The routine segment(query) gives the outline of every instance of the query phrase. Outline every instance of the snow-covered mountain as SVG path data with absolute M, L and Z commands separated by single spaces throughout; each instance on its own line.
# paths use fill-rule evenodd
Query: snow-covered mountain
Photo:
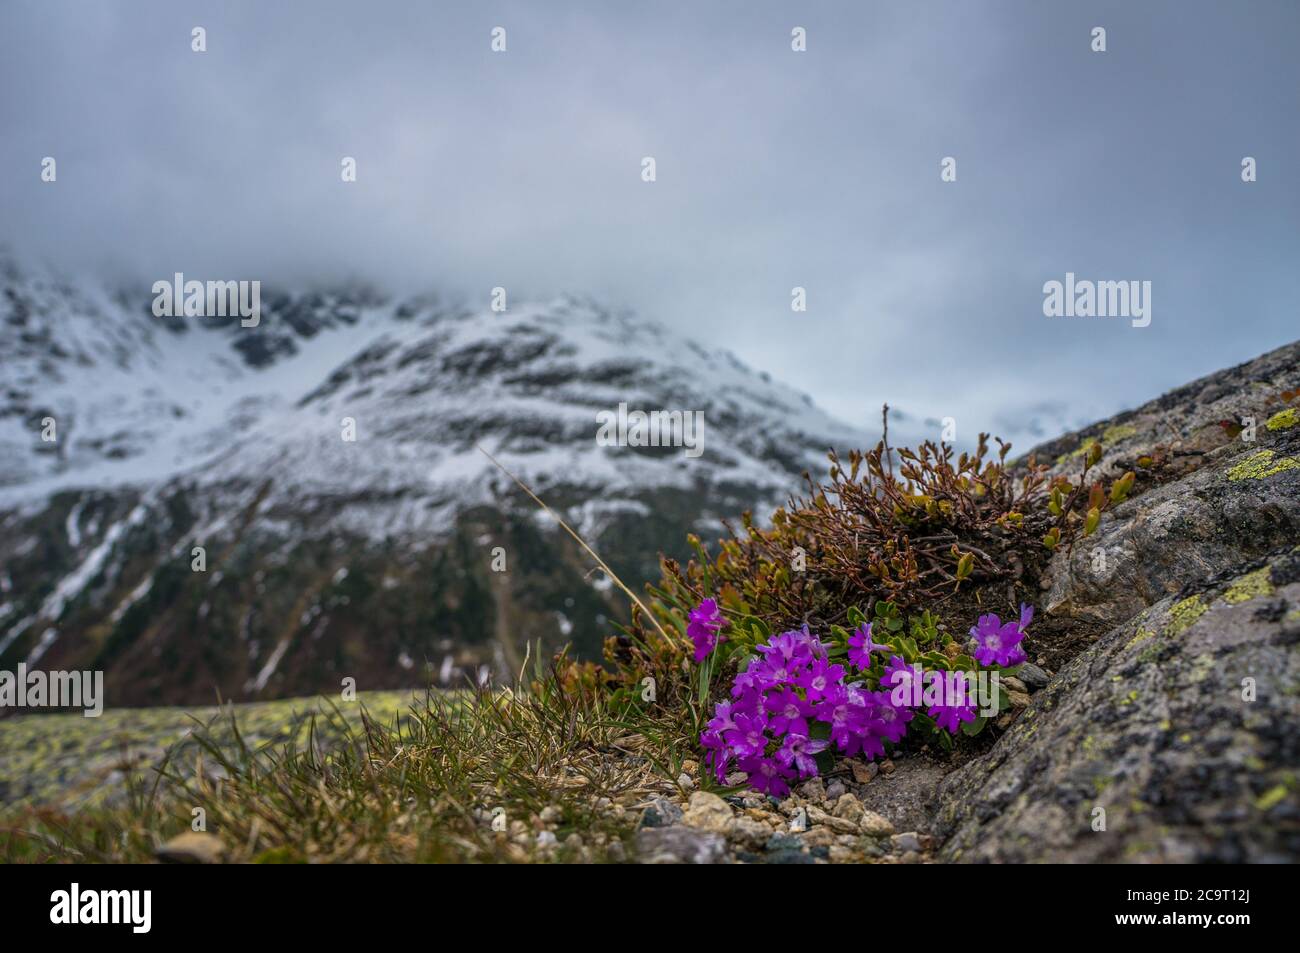
M 103 668 L 112 703 L 188 702 L 333 690 L 345 675 L 372 689 L 419 682 L 425 665 L 444 678 L 466 670 L 508 671 L 531 639 L 596 652 L 621 604 L 585 556 L 476 447 L 488 450 L 583 532 L 629 582 L 652 579 L 658 552 L 680 553 L 687 531 L 712 532 L 721 519 L 780 501 L 799 486 L 800 472 L 821 467 L 827 447 L 859 444 L 864 438 L 820 412 L 806 397 L 747 368 L 727 353 L 706 350 L 638 317 L 572 298 L 496 312 L 443 305 L 433 298 L 395 300 L 361 288 L 263 293 L 260 325 L 242 328 L 238 318 L 154 317 L 149 287 L 114 289 L 0 261 L 0 667 Z M 703 453 L 691 458 L 679 447 L 601 446 L 597 414 L 632 409 L 704 412 Z M 504 552 L 506 572 L 491 571 L 496 546 Z M 193 570 L 195 547 L 203 547 L 206 571 Z

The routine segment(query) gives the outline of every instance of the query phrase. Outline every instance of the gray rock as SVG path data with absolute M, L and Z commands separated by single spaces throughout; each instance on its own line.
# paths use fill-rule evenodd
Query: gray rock
M 1081 467 L 1082 456 L 1072 455 L 1089 440 L 1101 440 L 1104 452 L 1101 464 L 1089 477 L 1111 480 L 1130 468 L 1139 474 L 1133 497 L 1105 513 L 1095 535 L 1054 553 L 1048 574 L 1051 583 L 1046 606 L 1047 614 L 1096 627 L 1099 635 L 1159 601 L 1218 574 L 1233 571 L 1296 541 L 1300 523 L 1300 467 L 1285 463 L 1300 453 L 1300 425 L 1268 427 L 1269 415 L 1283 407 L 1276 394 L 1300 375 L 1300 342 L 1192 383 L 1136 409 L 1035 450 L 1039 459 L 1049 462 L 1060 453 L 1056 472 L 1071 475 Z M 1218 421 L 1239 421 L 1244 415 L 1257 418 L 1255 441 L 1229 437 Z M 1158 471 L 1141 470 L 1134 461 L 1143 453 L 1163 453 L 1168 463 Z
M 916 832 L 906 832 L 893 835 L 891 839 L 891 843 L 894 849 L 900 853 L 913 852 L 919 852 L 921 849 L 921 844 L 919 836 Z
M 859 784 L 866 784 L 873 780 L 879 773 L 879 766 L 874 762 L 870 762 L 864 763 L 857 760 L 852 760 L 850 765 L 855 781 Z
M 770 864 L 812 864 L 816 862 L 812 854 L 799 850 L 788 850 L 769 851 L 765 860 Z
M 837 799 L 832 813 L 837 817 L 846 819 L 855 823 L 860 821 L 864 812 L 861 802 L 852 794 L 846 793 Z
M 834 816 L 819 808 L 810 806 L 807 810 L 807 816 L 810 822 L 824 826 L 838 833 L 857 833 L 859 829 L 858 821 Z
M 814 778 L 804 783 L 800 788 L 799 792 L 806 800 L 813 804 L 818 805 L 823 804 L 827 799 L 826 791 L 823 781 L 819 778 Z
M 667 798 L 659 797 L 651 801 L 644 810 L 640 822 L 640 828 L 657 828 L 668 827 L 681 823 L 684 813 L 681 807 L 676 803 Z
M 885 817 L 873 811 L 865 811 L 859 821 L 859 826 L 862 833 L 874 837 L 887 837 L 892 835 L 895 829 L 893 824 Z
M 666 863 L 707 864 L 723 862 L 727 856 L 727 846 L 723 837 L 718 834 L 682 826 L 662 828 L 643 828 L 636 833 L 636 845 L 639 861 L 643 863 L 662 864 Z
M 1064 668 L 992 750 L 953 773 L 940 788 L 936 820 L 943 858 L 951 861 L 1148 862 L 1258 862 L 1300 859 L 1300 798 L 1290 780 L 1300 754 L 1300 554 L 1300 547 L 1160 603 L 1109 633 Z M 1243 696 L 1253 684 L 1254 701 Z
M 724 834 L 729 831 L 734 821 L 732 809 L 722 798 L 709 792 L 697 791 L 691 795 L 687 808 L 682 817 L 682 823 L 688 826 Z
M 771 828 L 759 821 L 749 818 L 743 817 L 734 820 L 726 833 L 729 839 L 734 843 L 747 847 L 756 849 L 762 847 L 772 836 Z
M 1036 691 L 1046 687 L 1049 681 L 1049 677 L 1043 669 L 1033 663 L 1027 662 L 1019 666 L 1018 677 L 1031 691 Z
M 1016 677 L 1038 692 L 988 752 L 964 764 L 941 781 L 936 796 L 916 798 L 930 815 L 915 826 L 939 835 L 941 858 L 952 861 L 1159 862 L 1251 862 L 1300 860 L 1300 806 L 1293 775 L 1300 753 L 1300 575 L 1300 423 L 1280 392 L 1300 378 L 1299 342 L 1185 386 L 1137 409 L 1040 447 L 1035 456 L 1054 464 L 1053 472 L 1077 478 L 1087 439 L 1102 442 L 1102 462 L 1088 477 L 1110 481 L 1131 468 L 1139 474 L 1133 496 L 1105 513 L 1095 535 L 1055 551 L 1042 578 L 1025 580 L 1047 592 L 1036 624 L 1050 636 L 1031 647 L 1039 665 L 1022 665 Z M 1257 420 L 1253 443 L 1231 434 L 1219 424 L 1249 416 Z M 1049 680 L 1042 664 L 1058 669 Z
M 798 850 L 802 848 L 802 844 L 799 838 L 786 833 L 773 833 L 764 846 L 767 851 L 793 850 Z

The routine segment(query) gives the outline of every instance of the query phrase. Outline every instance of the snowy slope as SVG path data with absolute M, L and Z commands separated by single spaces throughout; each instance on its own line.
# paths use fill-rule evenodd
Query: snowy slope
M 445 306 L 430 298 L 395 301 L 362 289 L 263 292 L 261 325 L 243 329 L 237 319 L 154 318 L 147 286 L 126 292 L 59 278 L 9 261 L 0 265 L 0 664 L 24 660 L 158 669 L 142 683 L 119 686 L 119 698 L 138 701 L 147 690 L 181 702 L 219 687 L 228 698 L 317 689 L 319 681 L 351 666 L 389 683 L 414 682 L 413 665 L 505 667 L 528 638 L 595 648 L 620 609 L 601 580 L 475 446 L 486 448 L 576 524 L 635 582 L 651 579 L 658 552 L 679 553 L 686 532 L 711 533 L 721 519 L 779 502 L 798 488 L 801 470 L 820 468 L 826 450 L 864 440 L 790 389 L 643 319 L 571 297 L 496 313 Z M 598 412 L 628 409 L 704 412 L 703 454 L 691 459 L 682 449 L 598 446 Z M 507 576 L 484 575 L 485 555 L 498 544 L 517 556 Z M 192 573 L 190 552 L 202 545 L 212 565 Z M 57 441 L 40 439 L 45 419 L 56 421 Z M 370 630 L 388 612 L 396 632 Z M 343 439 L 345 417 L 355 423 L 356 440 Z

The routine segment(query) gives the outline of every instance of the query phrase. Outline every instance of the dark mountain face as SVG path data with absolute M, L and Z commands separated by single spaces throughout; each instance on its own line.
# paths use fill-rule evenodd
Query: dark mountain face
M 715 533 L 721 519 L 783 500 L 828 448 L 863 440 L 789 389 L 650 323 L 571 298 L 497 313 L 446 307 L 426 298 L 393 302 L 372 291 L 264 292 L 259 325 L 243 328 L 238 318 L 154 317 L 146 289 L 120 292 L 48 278 L 6 263 L 0 301 L 0 668 L 103 669 L 109 704 L 198 703 L 334 691 L 346 676 L 371 689 L 503 675 L 522 664 L 529 642 L 596 655 L 624 601 L 587 555 L 477 449 L 481 445 L 537 491 L 633 586 L 654 578 L 660 551 L 681 556 L 686 532 Z M 612 445 L 598 439 L 600 414 L 616 415 L 621 403 L 631 410 L 701 412 L 704 424 L 699 447 Z

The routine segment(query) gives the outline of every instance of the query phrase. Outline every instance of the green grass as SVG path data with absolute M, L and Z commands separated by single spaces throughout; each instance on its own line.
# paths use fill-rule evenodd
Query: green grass
M 33 769 L 42 778 L 0 813 L 0 862 L 138 862 L 151 860 L 158 844 L 190 828 L 196 807 L 204 811 L 207 831 L 222 840 L 229 862 L 384 862 L 616 860 L 624 858 L 640 805 L 651 794 L 668 791 L 690 741 L 682 726 L 644 711 L 613 707 L 608 693 L 564 685 L 549 673 L 524 692 L 493 691 L 412 697 L 400 692 L 372 694 L 353 706 L 302 700 L 203 710 L 204 726 L 177 709 L 106 712 L 100 720 L 63 715 L 18 718 L 0 724 L 0 749 L 22 751 L 22 763 L 5 761 L 7 776 Z M 542 811 L 559 845 L 538 848 Z M 493 830 L 492 813 L 505 813 L 505 830 Z
M 301 741 L 312 717 L 330 709 L 324 698 L 300 698 L 222 707 L 109 709 L 97 718 L 86 718 L 79 713 L 23 715 L 0 720 L 0 794 L 0 806 L 42 806 L 73 810 L 122 804 L 128 792 L 127 777 L 146 778 L 169 748 L 197 747 L 191 736 L 202 725 L 224 743 L 233 740 L 222 716 L 238 711 L 239 729 L 251 746 Z M 409 690 L 367 693 L 360 699 L 371 716 L 384 721 L 406 711 L 415 697 Z M 361 705 L 340 703 L 339 710 L 359 727 L 361 720 Z

